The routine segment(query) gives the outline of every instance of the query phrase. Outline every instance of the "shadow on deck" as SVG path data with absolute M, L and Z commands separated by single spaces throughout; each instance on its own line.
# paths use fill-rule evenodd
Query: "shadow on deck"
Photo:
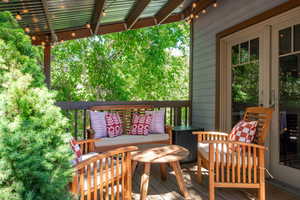
M 168 176 L 166 181 L 161 181 L 160 176 L 159 165 L 151 165 L 151 172 L 147 200 L 180 200 L 184 199 L 179 192 L 179 191 L 174 173 L 169 167 L 168 170 Z M 194 164 L 184 164 L 182 168 L 186 185 L 193 200 L 208 200 L 208 176 L 204 176 L 203 184 L 198 184 L 195 180 L 194 173 L 196 169 Z M 216 196 L 216 200 L 256 200 L 256 190 L 248 189 L 217 189 Z M 295 196 L 285 191 L 270 184 L 267 184 L 266 188 L 267 192 L 267 200 L 299 200 L 300 198 L 299 196 Z M 139 200 L 140 196 L 139 194 L 140 178 L 143 171 L 143 165 L 139 165 L 133 178 L 133 200 Z

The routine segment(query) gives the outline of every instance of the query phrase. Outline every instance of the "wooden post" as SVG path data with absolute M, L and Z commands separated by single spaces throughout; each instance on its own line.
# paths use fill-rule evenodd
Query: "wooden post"
M 51 83 L 50 85 L 51 81 L 51 46 L 48 42 L 44 47 L 44 68 L 45 82 L 48 88 L 50 89 Z

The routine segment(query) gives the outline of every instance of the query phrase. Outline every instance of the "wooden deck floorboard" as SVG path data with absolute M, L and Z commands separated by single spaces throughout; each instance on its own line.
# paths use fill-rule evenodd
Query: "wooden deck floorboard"
M 169 167 L 168 169 L 168 175 L 166 181 L 162 181 L 160 177 L 159 165 L 152 165 L 147 200 L 184 200 L 179 191 L 174 173 Z M 193 200 L 208 200 L 208 177 L 204 176 L 203 184 L 198 184 L 195 180 L 194 171 L 195 173 L 195 167 L 192 163 L 187 165 L 182 165 L 182 168 L 185 182 L 188 190 Z M 216 200 L 252 200 L 257 199 L 255 190 L 223 189 L 217 189 L 216 196 Z M 267 183 L 267 200 L 300 200 L 300 197 L 295 196 L 276 187 Z M 133 182 L 133 200 L 139 200 L 140 196 L 140 178 L 143 171 L 143 166 L 139 165 L 134 175 Z

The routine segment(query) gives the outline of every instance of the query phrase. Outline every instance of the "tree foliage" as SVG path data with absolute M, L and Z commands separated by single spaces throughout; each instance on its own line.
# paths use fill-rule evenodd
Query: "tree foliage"
M 70 148 L 66 140 L 68 135 L 65 131 L 67 127 L 67 121 L 60 112 L 60 109 L 54 105 L 55 100 L 54 93 L 48 91 L 43 83 L 44 79 L 38 63 L 39 58 L 39 50 L 31 46 L 29 38 L 24 33 L 22 29 L 18 28 L 13 18 L 7 13 L 0 13 L 0 71 L 1 75 L 0 84 L 0 200 L 47 200 L 66 199 L 71 198 L 66 187 L 71 178 L 72 170 L 70 162 L 72 158 Z
M 188 56 L 189 32 L 188 25 L 182 22 L 123 32 L 70 41 L 65 42 L 56 46 L 53 50 L 53 61 L 52 65 L 53 83 L 53 88 L 59 92 L 59 100 L 65 101 L 94 100 L 104 100 L 108 101 L 115 100 L 172 100 L 187 99 L 188 93 Z

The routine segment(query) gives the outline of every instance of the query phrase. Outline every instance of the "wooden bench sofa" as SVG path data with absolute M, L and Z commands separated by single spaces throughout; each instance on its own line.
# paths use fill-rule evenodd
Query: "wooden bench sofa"
M 132 118 L 134 113 L 143 114 L 147 111 L 155 110 L 155 107 L 148 105 L 112 105 L 110 106 L 98 106 L 92 107 L 88 110 L 96 111 L 118 112 L 122 121 L 123 131 L 124 131 L 122 135 L 117 137 L 112 138 L 106 137 L 108 138 L 103 138 L 95 142 L 95 148 L 94 146 L 96 152 L 105 152 L 114 149 L 122 147 L 130 146 L 134 146 L 142 144 L 149 144 L 153 143 L 164 144 L 172 144 L 172 126 L 165 126 L 165 134 L 150 134 L 146 136 L 134 135 L 128 135 L 131 128 Z M 92 126 L 87 129 L 87 134 L 89 139 L 95 139 L 95 133 Z M 166 115 L 165 118 L 166 120 Z

